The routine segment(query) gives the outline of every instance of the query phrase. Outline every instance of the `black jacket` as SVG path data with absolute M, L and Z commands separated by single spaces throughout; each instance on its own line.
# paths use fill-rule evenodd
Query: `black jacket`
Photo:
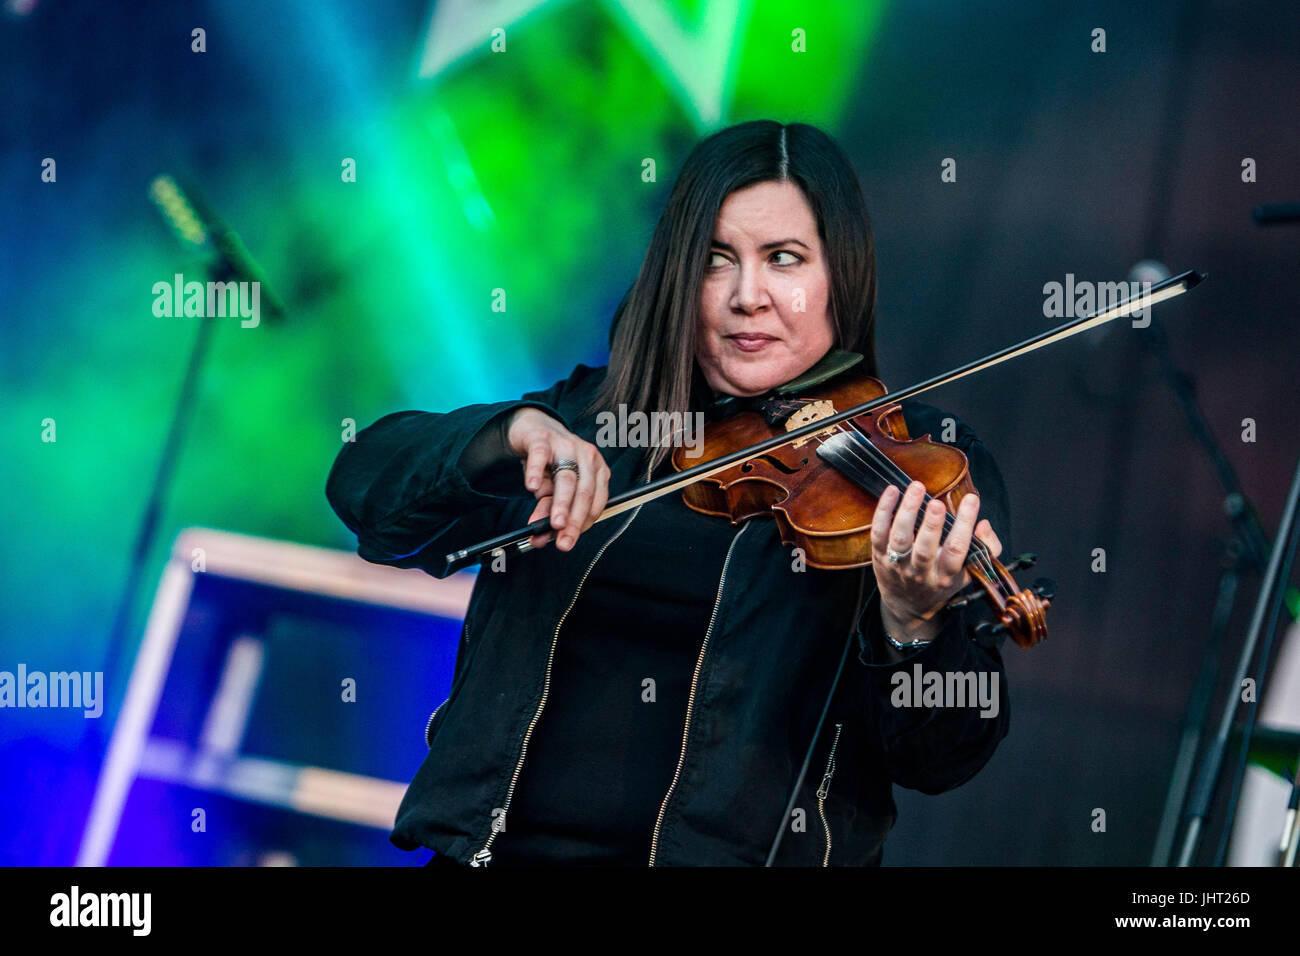
M 713 620 L 697 663 L 678 777 L 664 797 L 647 862 L 656 864 L 763 865 L 777 829 L 786 823 L 777 865 L 878 865 L 886 835 L 896 819 L 891 784 L 937 794 L 967 781 L 985 764 L 1008 729 L 1009 706 L 998 640 L 975 635 L 975 625 L 989 614 L 980 603 L 949 613 L 938 637 L 900 662 L 887 663 L 871 569 L 792 572 L 791 549 L 781 544 L 773 521 L 754 519 L 737 528 L 722 572 Z M 469 864 L 487 863 L 526 757 L 526 744 L 544 706 L 554 647 L 588 570 L 635 515 L 594 524 L 567 554 L 552 547 L 508 558 L 505 571 L 479 573 L 464 625 L 450 695 L 434 712 L 426 729 L 427 753 L 399 808 L 391 842 L 405 850 L 425 846 Z M 443 555 L 524 525 L 535 503 L 524 488 L 519 462 L 467 475 L 463 455 L 475 436 L 524 404 L 542 408 L 586 441 L 595 441 L 596 419 L 583 413 L 606 371 L 580 365 L 567 380 L 517 401 L 472 405 L 446 413 L 398 412 L 378 420 L 342 448 L 329 477 L 326 493 L 335 511 L 359 539 L 358 553 L 368 561 L 441 573 Z M 891 707 L 895 673 L 914 675 L 917 663 L 927 672 L 985 672 L 1000 685 L 997 717 L 981 717 L 978 708 Z M 972 430 L 955 419 L 954 444 L 966 453 L 985 516 L 1008 548 L 1008 504 L 999 468 Z M 644 481 L 643 449 L 604 448 L 612 495 Z M 904 402 L 904 416 L 911 434 L 943 438 L 946 413 L 918 402 Z M 788 821 L 787 803 L 809 749 L 812 760 Z

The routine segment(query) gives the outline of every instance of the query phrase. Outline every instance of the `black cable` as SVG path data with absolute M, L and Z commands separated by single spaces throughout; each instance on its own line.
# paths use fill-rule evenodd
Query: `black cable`
M 784 835 L 785 830 L 804 780 L 842 674 L 849 651 L 855 640 L 858 620 L 862 611 L 866 569 L 864 568 L 861 574 L 855 610 L 837 671 L 805 755 L 798 777 L 792 790 L 772 843 L 764 867 L 772 867 Z

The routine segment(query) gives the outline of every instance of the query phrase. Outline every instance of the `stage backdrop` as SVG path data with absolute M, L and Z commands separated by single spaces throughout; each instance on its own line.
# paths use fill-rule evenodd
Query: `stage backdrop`
M 1297 139 L 1300 9 L 1293 4 L 1099 2 L 1076 12 L 1026 1 L 991 4 L 662 0 L 586 2 L 214 1 L 164 4 L 8 0 L 0 31 L 4 80 L 0 294 L 5 306 L 0 395 L 7 547 L 0 551 L 0 669 L 106 671 L 104 729 L 68 710 L 0 711 L 0 863 L 65 863 L 73 860 L 99 766 L 96 746 L 118 709 L 158 575 L 177 531 L 193 524 L 335 548 L 355 546 L 323 497 L 326 471 L 348 432 L 399 408 L 441 409 L 513 396 L 605 359 L 610 315 L 635 273 L 676 171 L 693 142 L 717 127 L 757 117 L 820 124 L 840 139 L 860 173 L 878 243 L 881 375 L 898 386 L 1046 329 L 1045 284 L 1123 280 L 1141 258 L 1210 272 L 1207 284 L 1153 316 L 1197 386 L 1207 419 L 1271 531 L 1297 455 L 1296 278 L 1300 230 L 1253 226 L 1254 204 L 1300 199 L 1300 144 Z M 886 850 L 886 863 L 1140 864 L 1150 859 L 1186 702 L 1204 646 L 1226 524 L 1214 475 L 1138 333 L 1122 325 L 934 393 L 928 400 L 969 420 L 999 459 L 1011 495 L 1013 547 L 1036 552 L 1059 585 L 1048 644 L 1027 653 L 1008 647 L 1011 735 L 975 781 L 941 798 L 899 792 L 901 820 Z M 205 276 L 149 196 L 157 176 L 175 176 L 239 233 L 287 311 L 218 321 L 118 648 L 109 638 L 199 320 L 159 313 L 155 283 Z M 421 757 L 418 740 L 401 727 L 411 772 Z M 1228 653 L 1238 644 L 1249 605 L 1240 605 Z

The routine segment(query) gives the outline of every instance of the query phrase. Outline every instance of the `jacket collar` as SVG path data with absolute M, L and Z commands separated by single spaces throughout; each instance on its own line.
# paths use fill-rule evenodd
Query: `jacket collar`
M 816 363 L 801 375 L 758 396 L 743 397 L 728 395 L 715 395 L 708 409 L 708 417 L 713 418 L 726 417 L 741 411 L 752 410 L 763 411 L 776 400 L 802 392 L 813 386 L 822 384 L 838 376 L 864 360 L 861 354 L 836 348 L 829 351 Z

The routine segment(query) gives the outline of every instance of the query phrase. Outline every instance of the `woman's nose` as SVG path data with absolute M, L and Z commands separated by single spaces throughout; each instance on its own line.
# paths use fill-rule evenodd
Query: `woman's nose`
M 734 309 L 748 314 L 756 311 L 768 303 L 768 294 L 760 267 L 743 264 L 736 271 L 736 282 L 733 292 L 731 305 Z

